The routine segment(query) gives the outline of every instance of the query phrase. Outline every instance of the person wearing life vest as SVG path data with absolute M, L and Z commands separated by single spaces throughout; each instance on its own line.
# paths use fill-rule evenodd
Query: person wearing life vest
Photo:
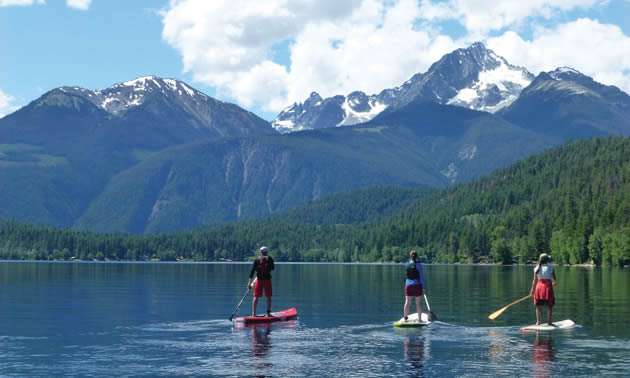
M 407 321 L 409 313 L 409 309 L 413 298 L 415 298 L 417 312 L 420 320 L 422 312 L 422 306 L 421 297 L 423 296 L 425 285 L 423 275 L 422 264 L 418 260 L 418 253 L 413 249 L 410 253 L 410 259 L 406 265 L 405 299 L 404 310 L 404 320 Z
M 544 253 L 540 255 L 538 263 L 534 270 L 531 292 L 534 298 L 534 303 L 536 310 L 536 316 L 537 320 L 536 325 L 540 325 L 540 319 L 542 312 L 542 307 L 547 306 L 547 324 L 552 326 L 552 309 L 555 304 L 555 298 L 553 286 L 556 286 L 556 277 L 554 267 L 549 263 L 550 259 L 550 255 Z
M 265 316 L 271 316 L 270 308 L 271 309 L 272 286 L 271 281 L 271 271 L 274 270 L 274 260 L 269 256 L 267 247 L 263 246 L 260 249 L 260 255 L 254 260 L 249 277 L 248 286 L 250 290 L 255 273 L 257 277 L 254 290 L 254 298 L 252 304 L 252 316 L 256 316 L 256 309 L 258 300 L 264 293 L 267 299 L 267 308 Z

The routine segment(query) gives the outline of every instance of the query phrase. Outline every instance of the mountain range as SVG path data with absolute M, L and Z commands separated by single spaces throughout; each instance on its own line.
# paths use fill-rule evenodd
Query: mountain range
M 369 96 L 361 92 L 324 99 L 314 93 L 303 103 L 289 107 L 270 123 L 235 105 L 213 99 L 180 81 L 150 76 L 124 82 L 99 91 L 67 86 L 51 90 L 30 104 L 0 120 L 0 216 L 40 224 L 104 231 L 159 232 L 272 214 L 335 193 L 376 185 L 394 185 L 418 188 L 438 188 L 467 181 L 566 140 L 599 135 L 630 135 L 630 97 L 615 87 L 603 85 L 574 70 L 565 67 L 536 76 L 511 64 L 479 43 L 446 55 L 424 73 L 415 75 L 399 87 Z
M 346 96 L 339 95 L 324 99 L 314 91 L 304 103 L 295 103 L 281 112 L 272 122 L 273 128 L 283 133 L 309 129 L 315 129 L 351 125 L 369 121 L 382 112 L 392 112 L 411 103 L 426 102 L 459 106 L 493 113 L 511 104 L 519 96 L 520 92 L 534 80 L 534 76 L 524 68 L 512 65 L 480 43 L 475 43 L 468 48 L 456 50 L 444 56 L 430 67 L 427 72 L 416 74 L 399 87 L 383 90 L 378 94 L 368 95 L 360 91 L 353 92 Z

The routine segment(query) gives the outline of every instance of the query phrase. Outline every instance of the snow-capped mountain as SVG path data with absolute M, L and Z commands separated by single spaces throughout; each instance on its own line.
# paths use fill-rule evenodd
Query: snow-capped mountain
M 468 48 L 456 50 L 444 56 L 430 67 L 426 73 L 415 75 L 399 87 L 384 90 L 378 94 L 368 96 L 362 92 L 354 92 L 346 96 L 339 96 L 323 99 L 315 92 L 303 103 L 296 103 L 283 110 L 272 123 L 273 128 L 283 133 L 301 130 L 351 125 L 368 121 L 387 109 L 398 109 L 412 102 L 427 102 L 454 105 L 493 113 L 511 104 L 518 96 L 521 90 L 532 82 L 534 76 L 524 68 L 512 65 L 481 43 L 475 43 Z
M 257 134 L 276 134 L 269 124 L 252 113 L 244 110 L 236 105 L 220 101 L 210 97 L 179 80 L 147 76 L 116 84 L 106 89 L 87 90 L 83 88 L 66 86 L 55 89 L 43 96 L 50 102 L 59 101 L 68 101 L 64 98 L 68 96 L 84 99 L 88 101 L 115 117 L 123 116 L 127 119 L 134 119 L 138 122 L 154 122 L 162 123 L 167 127 L 189 127 L 199 131 L 203 131 L 203 135 L 230 136 L 239 136 Z
M 596 135 L 630 135 L 630 96 L 616 87 L 602 84 L 583 74 L 571 68 L 562 67 L 555 70 L 541 73 L 533 80 L 531 84 L 522 90 L 516 101 L 496 114 L 510 122 L 528 130 L 543 134 L 551 141 L 555 143 L 561 143 L 570 138 L 575 139 L 587 138 Z
M 116 84 L 109 88 L 93 90 L 93 91 L 78 87 L 61 87 L 59 90 L 85 96 L 92 102 L 99 107 L 110 113 L 115 114 L 128 110 L 144 103 L 150 94 L 159 93 L 165 96 L 177 96 L 181 97 L 186 96 L 191 101 L 198 103 L 201 101 L 206 101 L 210 98 L 204 94 L 190 87 L 183 82 L 173 79 L 164 79 L 153 76 L 147 76 Z

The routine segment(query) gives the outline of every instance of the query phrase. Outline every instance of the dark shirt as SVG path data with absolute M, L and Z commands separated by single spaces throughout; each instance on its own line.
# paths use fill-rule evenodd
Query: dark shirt
M 260 263 L 260 259 L 264 257 L 259 256 L 254 260 L 251 271 L 249 277 L 249 278 L 253 278 L 255 272 L 256 273 L 259 280 L 270 280 L 271 276 L 270 272 L 275 269 L 274 268 L 274 261 L 272 257 L 266 255 L 268 268 L 267 272 L 258 272 L 257 271 Z

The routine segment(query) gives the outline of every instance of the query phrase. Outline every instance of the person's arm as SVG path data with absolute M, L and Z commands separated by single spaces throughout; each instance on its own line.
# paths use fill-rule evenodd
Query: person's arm
M 556 280 L 555 268 L 552 273 L 553 279 L 552 285 L 555 286 L 556 286 L 557 281 Z
M 252 265 L 252 268 L 250 273 L 247 287 L 250 289 L 252 284 L 253 277 L 257 267 L 258 263 L 258 259 L 255 259 Z
M 273 271 L 275 268 L 275 264 L 273 258 L 269 257 L 270 263 L 270 271 Z
M 534 271 L 534 274 L 532 283 L 532 287 L 530 293 L 532 295 L 534 294 L 536 285 L 537 283 L 538 278 L 537 277 L 537 271 Z
M 426 293 L 426 287 L 423 276 L 423 271 L 422 264 L 418 264 L 415 266 L 417 266 L 419 273 L 419 280 L 422 286 L 424 292 Z

